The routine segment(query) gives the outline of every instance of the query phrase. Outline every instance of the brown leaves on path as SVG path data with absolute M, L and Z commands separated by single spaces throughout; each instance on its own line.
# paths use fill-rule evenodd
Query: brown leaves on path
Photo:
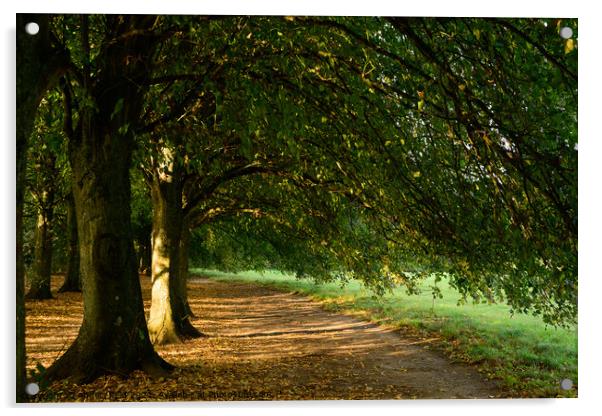
M 156 347 L 161 356 L 178 367 L 169 377 L 154 379 L 141 372 L 136 372 L 126 378 L 118 376 L 104 376 L 89 384 L 80 386 L 64 382 L 55 383 L 35 397 L 36 401 L 99 401 L 294 400 L 450 398 L 489 398 L 499 394 L 496 384 L 485 380 L 473 369 L 462 364 L 451 362 L 442 355 L 425 347 L 430 343 L 348 316 L 324 311 L 318 304 L 302 296 L 278 291 L 249 283 L 195 279 L 189 282 L 189 300 L 196 318 L 191 323 L 208 336 L 183 343 Z M 82 317 L 81 294 L 63 293 L 53 300 L 27 302 L 27 336 L 28 368 L 33 369 L 39 361 L 46 368 L 65 350 L 76 337 Z M 141 277 L 146 312 L 149 308 L 150 283 L 148 277 Z M 62 277 L 53 277 L 53 288 L 56 292 Z

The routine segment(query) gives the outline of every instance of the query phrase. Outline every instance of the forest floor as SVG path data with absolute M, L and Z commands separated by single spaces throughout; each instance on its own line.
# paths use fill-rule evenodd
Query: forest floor
M 319 303 L 292 292 L 285 292 L 252 283 L 199 278 L 189 281 L 189 300 L 196 317 L 191 322 L 207 336 L 180 344 L 156 347 L 159 354 L 178 368 L 166 378 L 153 379 L 141 372 L 135 372 L 130 377 L 104 376 L 89 384 L 79 386 L 62 381 L 45 387 L 33 400 L 42 402 L 67 401 L 283 400 L 388 399 L 465 398 L 492 398 L 505 396 L 494 381 L 487 380 L 474 367 L 448 359 L 437 347 L 438 339 L 421 337 L 395 329 L 387 328 L 349 316 L 324 310 Z M 63 278 L 56 275 L 52 280 L 56 299 L 41 301 L 27 301 L 26 339 L 29 369 L 40 374 L 61 355 L 75 338 L 82 319 L 81 293 L 55 293 Z M 144 276 L 141 281 L 147 314 L 150 306 L 150 279 Z

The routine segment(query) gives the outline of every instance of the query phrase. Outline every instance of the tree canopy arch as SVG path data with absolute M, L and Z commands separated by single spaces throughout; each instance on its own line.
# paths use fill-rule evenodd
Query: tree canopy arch
M 83 293 L 86 307 L 81 337 L 48 373 L 53 377 L 71 376 L 74 362 L 85 362 L 89 371 L 76 377 L 92 378 L 104 371 L 130 371 L 136 368 L 169 369 L 153 351 L 143 316 L 132 240 L 130 167 L 142 165 L 161 192 L 154 199 L 155 213 L 170 192 L 177 222 L 167 248 L 177 260 L 183 229 L 223 220 L 223 231 L 243 229 L 248 242 L 264 239 L 282 254 L 278 263 L 302 275 L 362 279 L 380 289 L 388 287 L 393 277 L 411 288 L 417 271 L 449 273 L 451 281 L 465 296 L 507 301 L 516 311 L 541 314 L 549 324 L 573 323 L 577 310 L 577 52 L 574 44 L 559 38 L 560 19 L 394 18 L 202 16 L 59 16 L 51 16 L 48 30 L 56 44 L 70 53 L 62 86 L 65 134 L 68 140 L 79 235 Z M 101 338 L 109 352 L 96 355 Z M 164 269 L 175 275 L 179 265 L 170 263 Z

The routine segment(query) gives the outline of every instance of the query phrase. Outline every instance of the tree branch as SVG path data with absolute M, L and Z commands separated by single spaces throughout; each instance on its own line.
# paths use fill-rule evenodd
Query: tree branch
M 577 75 L 571 71 L 563 64 L 554 57 L 551 53 L 546 50 L 544 46 L 536 42 L 528 35 L 516 27 L 506 20 L 502 19 L 492 19 L 492 21 L 504 27 L 520 37 L 534 47 L 545 57 L 562 71 L 570 77 L 575 81 L 579 80 L 578 79 Z

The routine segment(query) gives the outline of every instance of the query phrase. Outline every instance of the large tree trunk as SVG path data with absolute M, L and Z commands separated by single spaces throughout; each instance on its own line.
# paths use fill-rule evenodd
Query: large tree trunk
M 153 178 L 151 189 L 151 195 L 153 203 L 152 262 L 152 295 L 150 315 L 148 325 L 151 340 L 156 344 L 161 344 L 179 342 L 184 339 L 201 336 L 200 332 L 193 327 L 190 321 L 182 295 L 182 283 L 179 276 L 180 270 L 180 244 L 183 222 L 182 199 L 182 188 L 178 176 L 174 175 L 168 179 L 160 179 L 158 172 Z
M 68 264 L 64 282 L 58 292 L 81 292 L 80 265 L 80 260 L 77 230 L 77 221 L 75 209 L 75 203 L 72 192 L 70 193 L 67 199 L 67 220 L 68 244 Z
M 28 146 L 28 140 L 31 134 L 38 106 L 44 94 L 58 79 L 67 66 L 68 58 L 64 52 L 56 49 L 51 44 L 48 26 L 48 16 L 44 15 L 24 14 L 17 14 L 16 19 L 16 105 L 17 112 L 16 123 L 16 402 L 22 402 L 28 400 L 25 393 L 26 373 L 25 326 L 23 240 L 23 209 L 26 157 Z M 30 22 L 36 22 L 39 26 L 39 33 L 33 37 L 25 32 L 25 25 Z
M 52 240 L 51 229 L 53 196 L 50 192 L 45 199 L 45 202 L 49 204 L 49 208 L 42 208 L 38 214 L 37 223 L 35 233 L 35 243 L 33 273 L 30 278 L 30 289 L 26 296 L 27 299 L 36 299 L 40 300 L 53 298 L 51 291 L 52 244 Z
M 71 377 L 77 382 L 89 381 L 104 373 L 127 374 L 136 369 L 142 369 L 153 372 L 170 368 L 155 352 L 149 338 L 144 312 L 130 222 L 130 188 L 129 171 L 132 137 L 102 131 L 100 125 L 95 123 L 90 130 L 90 136 L 84 135 L 83 142 L 72 150 L 71 157 L 74 179 L 74 192 L 80 248 L 80 266 L 84 307 L 84 318 L 77 339 L 64 355 L 47 371 L 51 379 Z
M 118 42 L 107 44 L 97 59 L 102 66 L 94 83 L 87 83 L 84 76 L 84 87 L 95 104 L 80 111 L 79 123 L 70 141 L 70 158 L 73 174 L 73 191 L 76 209 L 84 310 L 83 321 L 76 339 L 67 351 L 47 371 L 48 380 L 70 378 L 76 382 L 91 381 L 103 374 L 115 374 L 126 375 L 138 368 L 154 374 L 164 374 L 173 367 L 160 358 L 153 348 L 147 329 L 133 243 L 130 206 L 131 194 L 129 171 L 133 147 L 133 134 L 130 127 L 138 123 L 144 89 L 131 79 L 143 80 L 154 47 L 149 37 L 136 36 L 137 31 L 150 28 L 155 20 L 150 16 L 108 16 L 107 21 L 117 39 L 123 33 L 131 34 Z M 86 35 L 87 25 L 84 17 L 82 33 Z

